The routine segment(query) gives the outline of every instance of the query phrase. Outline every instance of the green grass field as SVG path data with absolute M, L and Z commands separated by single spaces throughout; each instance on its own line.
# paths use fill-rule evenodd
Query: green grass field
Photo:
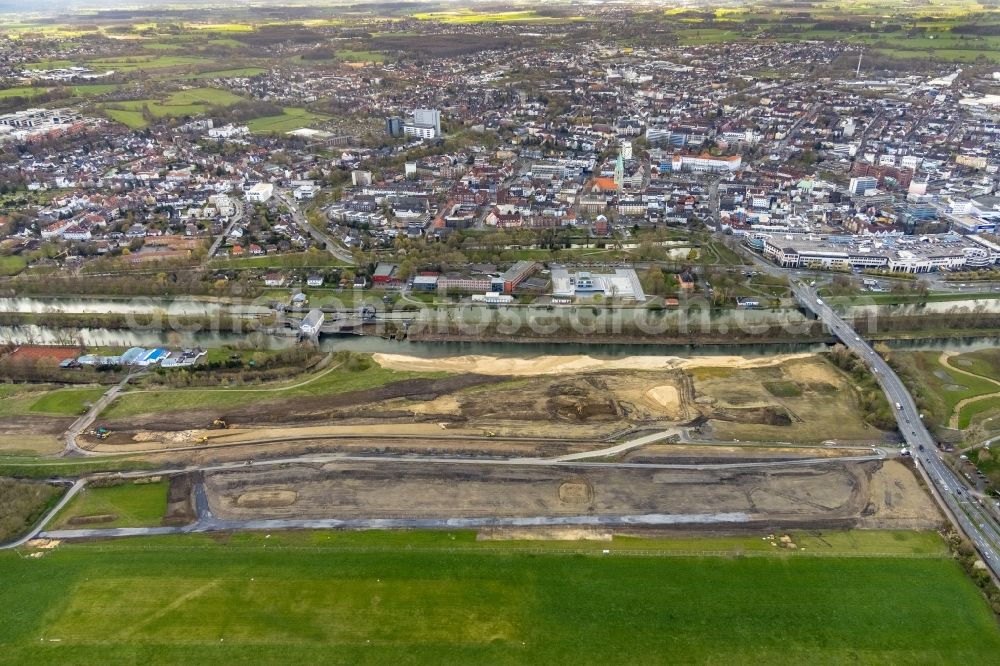
M 932 351 L 892 353 L 898 355 L 908 372 L 919 385 L 918 390 L 934 404 L 933 410 L 943 425 L 947 425 L 958 404 L 964 399 L 994 393 L 1000 390 L 996 385 L 986 380 L 960 373 L 940 363 L 940 352 Z M 979 402 L 969 403 L 959 415 L 959 427 L 966 427 L 973 416 L 982 412 L 989 400 Z M 958 368 L 975 372 L 972 368 L 964 368 L 961 362 L 967 355 L 963 354 L 950 359 L 951 364 Z
M 72 94 L 79 96 L 94 96 L 104 94 L 115 91 L 121 87 L 121 84 L 85 84 L 72 87 Z
M 27 260 L 23 257 L 19 255 L 8 255 L 6 256 L 0 256 L 0 275 L 8 276 L 18 274 L 27 267 Z
M 96 402 L 105 393 L 107 388 L 97 388 L 63 389 L 47 392 L 31 404 L 30 411 L 42 413 L 73 416 L 81 414 L 89 404 Z
M 173 92 L 163 100 L 135 100 L 119 102 L 109 102 L 104 107 L 105 111 L 112 119 L 122 123 L 133 129 L 140 129 L 149 125 L 143 114 L 143 109 L 147 108 L 152 116 L 159 118 L 193 116 L 204 114 L 212 107 L 224 107 L 242 102 L 243 98 L 227 91 L 213 88 L 194 88 Z
M 6 611 L 0 632 L 4 661 L 33 664 L 235 662 L 247 663 L 446 664 L 596 664 L 711 663 L 716 664 L 993 663 L 1000 648 L 1000 632 L 984 600 L 956 563 L 945 557 L 665 557 L 615 554 L 616 550 L 644 545 L 631 540 L 592 545 L 589 555 L 552 552 L 543 542 L 476 544 L 470 533 L 309 533 L 191 536 L 64 545 L 38 559 L 23 559 L 13 552 L 0 552 L 0 569 L 6 573 L 0 597 Z
M 266 72 L 266 69 L 259 67 L 245 67 L 223 70 L 217 70 L 199 73 L 190 76 L 189 78 L 194 79 L 229 78 L 251 77 Z
M 377 52 L 352 50 L 339 50 L 335 53 L 339 59 L 349 62 L 376 62 L 380 63 L 386 61 L 386 55 Z
M 63 508 L 46 528 L 55 529 L 130 527 L 159 526 L 166 510 L 168 484 L 166 480 L 153 483 L 136 483 L 128 482 L 108 487 L 86 487 Z M 90 524 L 78 524 L 73 520 L 88 516 L 107 516 L 113 519 Z
M 53 387 L 46 385 L 0 384 L 0 416 L 13 416 L 27 414 L 34 404 L 46 395 L 46 391 Z
M 365 370 L 352 370 L 342 367 L 322 371 L 311 376 L 304 376 L 285 382 L 256 386 L 208 389 L 176 389 L 133 392 L 119 396 L 100 417 L 108 419 L 123 418 L 140 414 L 164 412 L 212 407 L 221 409 L 272 400 L 280 400 L 297 397 L 330 395 L 373 388 L 394 382 L 408 379 L 445 377 L 448 373 L 428 373 L 395 371 L 373 364 Z
M 0 89 L 0 99 L 6 99 L 12 97 L 24 97 L 28 98 L 36 96 L 46 92 L 50 88 L 42 87 L 22 86 L 3 89 Z
M 250 120 L 247 124 L 251 132 L 259 134 L 280 133 L 285 133 L 299 129 L 314 126 L 325 121 L 327 117 L 320 114 L 313 113 L 303 108 L 293 107 L 285 107 L 283 115 L 262 117 Z
M 142 129 L 148 126 L 148 125 L 141 111 L 114 109 L 109 108 L 104 110 L 109 118 L 126 126 L 132 129 Z
M 116 71 L 127 72 L 174 68 L 208 64 L 213 61 L 197 56 L 173 55 L 159 55 L 153 56 L 109 57 L 96 59 L 86 62 L 87 66 L 99 71 L 111 69 Z

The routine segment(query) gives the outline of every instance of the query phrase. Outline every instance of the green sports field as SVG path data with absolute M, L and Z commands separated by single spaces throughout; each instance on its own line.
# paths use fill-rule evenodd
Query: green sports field
M 575 555 L 534 542 L 476 542 L 470 533 L 305 533 L 207 537 L 202 535 L 66 544 L 36 560 L 11 552 L 0 553 L 0 599 L 6 615 L 0 626 L 0 661 L 39 664 L 116 663 L 581 664 L 676 664 L 994 663 L 1000 651 L 1000 631 L 984 600 L 954 562 L 946 557 L 701 557 L 617 554 L 622 547 L 641 547 L 637 540 L 589 545 Z

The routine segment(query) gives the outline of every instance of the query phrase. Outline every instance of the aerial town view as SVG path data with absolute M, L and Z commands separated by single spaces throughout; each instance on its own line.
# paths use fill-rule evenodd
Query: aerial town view
M 995 664 L 1000 648 L 1000 8 L 983 0 L 776 0 L 772 2 L 437 1 L 0 0 L 0 664 Z

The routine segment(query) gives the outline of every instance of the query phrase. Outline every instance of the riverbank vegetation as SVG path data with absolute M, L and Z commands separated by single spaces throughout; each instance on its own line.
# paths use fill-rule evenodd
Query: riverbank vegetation
M 0 477 L 0 539 L 0 543 L 8 542 L 28 531 L 46 512 L 52 508 L 64 492 L 64 488 L 40 481 L 34 481 Z
M 892 407 L 889 403 L 876 380 L 861 358 L 851 350 L 841 344 L 836 344 L 830 350 L 828 358 L 834 365 L 849 375 L 858 392 L 858 407 L 865 421 L 878 429 L 887 431 L 896 429 L 896 422 Z

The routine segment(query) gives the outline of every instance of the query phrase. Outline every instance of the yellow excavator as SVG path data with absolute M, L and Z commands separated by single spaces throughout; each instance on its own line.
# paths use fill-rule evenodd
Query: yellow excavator
M 227 429 L 228 427 L 227 421 L 223 418 L 215 418 L 211 425 L 211 429 Z

